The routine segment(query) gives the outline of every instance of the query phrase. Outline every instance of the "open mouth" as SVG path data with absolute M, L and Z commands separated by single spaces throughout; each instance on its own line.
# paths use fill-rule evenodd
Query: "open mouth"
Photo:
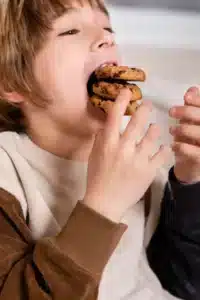
M 146 77 L 144 71 L 140 69 L 136 68 L 132 68 L 125 66 L 119 66 L 115 64 L 108 63 L 102 65 L 93 71 L 88 80 L 87 87 L 89 99 L 94 106 L 98 107 L 103 110 L 107 113 L 112 105 L 116 100 L 121 90 L 125 88 L 131 90 L 130 100 L 125 115 L 132 115 L 140 104 L 141 103 L 142 95 L 141 89 L 133 81 L 144 81 Z
M 96 75 L 96 72 L 97 70 L 106 66 L 117 66 L 117 63 L 105 63 L 101 65 L 93 71 L 89 78 L 88 82 L 87 83 L 87 87 L 88 95 L 91 97 L 93 94 L 93 87 L 99 80 Z M 111 82 L 114 80 L 110 79 L 105 79 L 104 81 L 106 80 L 107 82 Z
M 95 71 L 94 71 L 89 78 L 87 85 L 88 95 L 91 96 L 92 96 L 93 92 L 93 85 L 97 83 L 97 81 L 98 81 L 96 76 Z

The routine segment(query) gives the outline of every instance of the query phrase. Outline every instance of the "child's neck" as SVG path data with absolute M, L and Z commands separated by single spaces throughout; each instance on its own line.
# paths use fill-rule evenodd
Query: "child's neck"
M 37 134 L 30 131 L 28 134 L 32 141 L 41 148 L 59 157 L 65 158 L 71 160 L 83 162 L 88 162 L 89 156 L 91 152 L 93 145 L 94 141 L 94 137 L 93 136 L 87 137 L 83 137 L 71 136 L 67 134 L 59 133 L 54 134 L 53 132 L 48 132 L 48 135 L 43 132 L 37 132 Z

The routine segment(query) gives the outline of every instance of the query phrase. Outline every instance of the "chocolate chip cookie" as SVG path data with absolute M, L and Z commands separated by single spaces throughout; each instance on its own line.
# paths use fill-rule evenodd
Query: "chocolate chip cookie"
M 108 65 L 95 70 L 92 74 L 88 82 L 88 95 L 89 93 L 91 103 L 96 107 L 98 107 L 104 111 L 104 112 L 108 113 L 109 109 L 113 106 L 115 100 L 119 94 L 120 90 L 123 88 L 128 88 L 132 91 L 132 96 L 129 104 L 126 111 L 125 115 L 132 115 L 140 104 L 138 100 L 142 99 L 142 93 L 139 87 L 135 84 L 128 83 L 127 81 L 144 81 L 146 76 L 143 70 L 135 68 L 132 68 L 121 66 Z
M 105 99 L 115 100 L 116 98 L 119 94 L 121 89 L 126 88 L 130 89 L 130 90 L 132 93 L 131 101 L 136 101 L 141 99 L 142 98 L 142 94 L 140 89 L 137 85 L 133 84 L 125 83 L 125 84 L 113 82 L 100 81 L 93 84 L 92 89 L 93 93 Z
M 90 99 L 91 103 L 96 107 L 98 107 L 104 111 L 106 113 L 108 113 L 109 109 L 114 105 L 114 101 L 110 100 L 106 100 L 96 95 L 93 95 Z M 130 102 L 127 107 L 127 109 L 125 113 L 125 115 L 129 116 L 133 114 L 136 110 L 139 105 L 138 104 L 136 101 L 130 101 Z
M 136 68 L 130 68 L 126 66 L 105 66 L 101 68 L 100 68 L 95 71 L 95 76 L 96 74 L 97 79 L 113 79 L 131 81 L 145 81 L 146 78 L 145 73 L 143 70 Z

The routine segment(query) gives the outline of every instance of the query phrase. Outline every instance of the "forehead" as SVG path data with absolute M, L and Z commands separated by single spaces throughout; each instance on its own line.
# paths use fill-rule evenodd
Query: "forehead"
M 66 12 L 72 9 L 72 8 L 83 7 L 87 5 L 88 7 L 88 5 L 92 8 L 100 11 L 106 15 L 108 17 L 109 15 L 108 10 L 106 8 L 105 4 L 103 0 L 60 0 L 62 4 L 65 8 Z
M 66 1 L 64 0 L 65 5 L 63 6 L 65 7 L 63 12 L 59 15 L 57 15 L 52 24 L 52 28 L 56 30 L 60 30 L 61 28 L 66 26 L 66 22 L 72 21 L 72 23 L 74 19 L 77 20 L 77 16 L 80 23 L 84 20 L 94 20 L 91 22 L 100 23 L 105 23 L 110 22 L 109 16 L 107 11 L 103 3 L 99 0 L 76 0 Z

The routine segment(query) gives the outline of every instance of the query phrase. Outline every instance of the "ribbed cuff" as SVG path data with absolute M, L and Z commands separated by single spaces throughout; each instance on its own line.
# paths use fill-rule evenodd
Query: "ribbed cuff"
M 67 255 L 69 257 L 77 264 L 91 274 L 98 280 L 102 273 L 104 268 L 107 263 L 109 258 L 119 242 L 124 232 L 127 228 L 127 225 L 114 223 L 101 215 L 97 213 L 85 205 L 80 202 L 78 202 L 66 225 L 58 236 L 57 239 L 58 245 Z

